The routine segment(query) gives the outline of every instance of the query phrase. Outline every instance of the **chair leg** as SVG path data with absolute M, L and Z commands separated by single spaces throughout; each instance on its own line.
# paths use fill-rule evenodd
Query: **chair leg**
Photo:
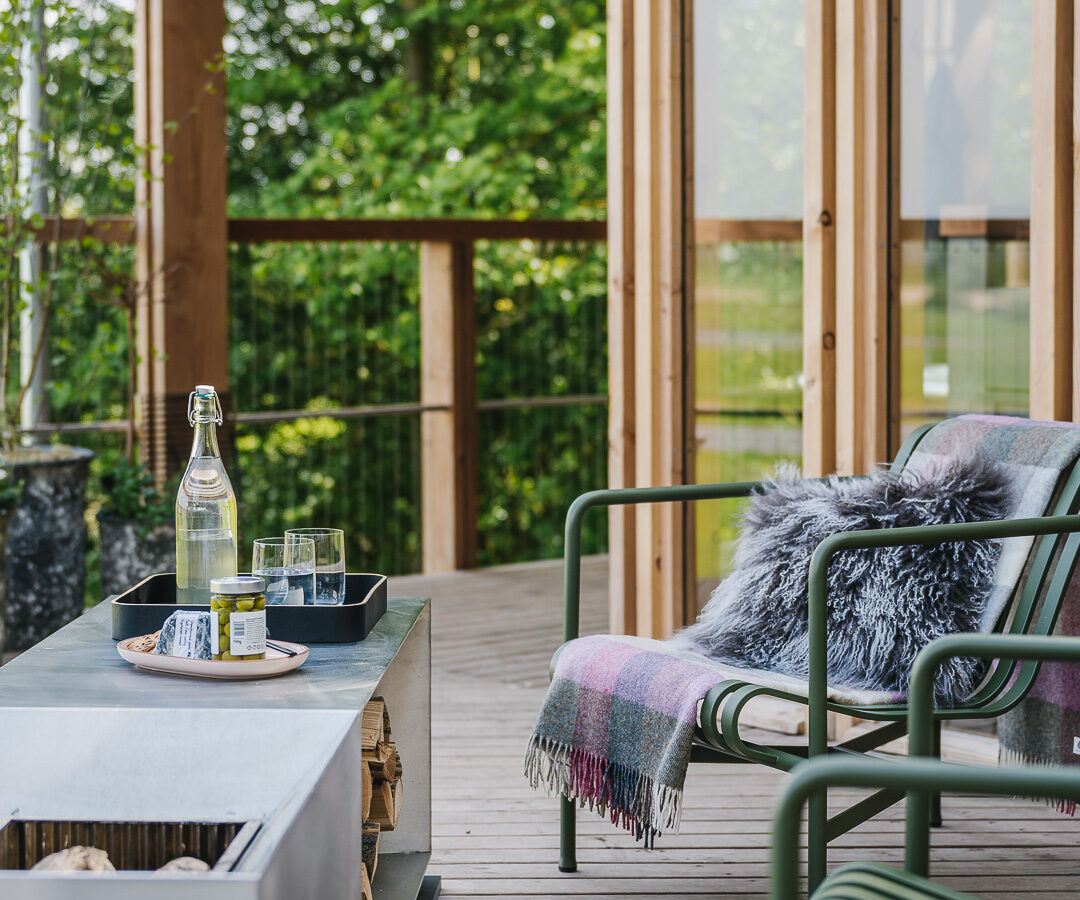
M 941 805 L 941 793 L 930 794 L 930 826 L 935 828 L 943 825 Z M 942 724 L 941 720 L 935 720 L 932 729 L 932 751 L 934 759 L 941 760 L 941 734 Z
M 559 871 L 565 873 L 577 871 L 576 852 L 576 846 L 575 809 L 573 801 L 563 796 L 560 800 L 560 838 Z
M 808 800 L 807 838 L 808 858 L 807 868 L 808 882 L 807 896 L 810 896 L 825 879 L 827 866 L 827 793 L 823 790 L 811 795 Z

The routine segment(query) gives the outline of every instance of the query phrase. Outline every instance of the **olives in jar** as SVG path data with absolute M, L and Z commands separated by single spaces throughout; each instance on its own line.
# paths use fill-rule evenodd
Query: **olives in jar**
M 211 598 L 210 604 L 212 625 L 210 637 L 212 657 L 216 660 L 239 661 L 264 659 L 266 647 L 265 579 L 257 576 L 232 576 L 210 580 Z

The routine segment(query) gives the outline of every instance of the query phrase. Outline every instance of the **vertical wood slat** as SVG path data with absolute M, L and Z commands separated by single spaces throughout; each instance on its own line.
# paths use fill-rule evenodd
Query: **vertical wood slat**
M 1030 414 L 1037 419 L 1070 419 L 1080 398 L 1073 397 L 1072 193 L 1073 10 L 1071 0 L 1035 0 L 1032 9 L 1032 122 L 1030 262 Z
M 1032 9 L 1032 131 L 1030 254 L 1030 411 L 1034 419 L 1070 419 L 1080 399 L 1073 396 L 1073 289 L 1072 285 L 1073 223 L 1072 196 L 1073 176 L 1073 12 L 1071 0 L 1035 0 Z
M 1072 117 L 1073 164 L 1072 179 L 1072 276 L 1072 323 L 1080 323 L 1080 201 L 1080 134 L 1080 66 L 1074 57 L 1080 50 L 1080 16 L 1073 12 L 1072 54 L 1073 58 Z M 1071 401 L 1073 421 L 1080 421 L 1080 343 L 1073 334 L 1072 365 Z
M 609 367 L 608 484 L 612 489 L 635 486 L 634 303 L 634 107 L 633 0 L 609 0 L 607 7 L 607 79 L 609 95 L 607 121 L 608 217 L 608 339 Z M 634 634 L 636 630 L 635 570 L 635 507 L 615 505 L 609 509 L 609 625 L 614 634 Z
M 152 361 L 154 319 L 149 290 L 151 274 L 155 268 L 152 230 L 150 216 L 150 182 L 147 177 L 137 177 L 135 182 L 135 270 L 138 287 L 136 314 L 136 334 L 138 359 L 136 391 L 138 399 L 136 411 L 140 450 L 143 460 L 154 467 L 152 447 L 163 445 L 163 417 L 151 411 L 151 398 L 156 396 L 154 377 L 158 368 Z M 137 167 L 140 173 L 151 173 L 152 167 L 149 146 L 151 142 L 150 107 L 150 32 L 151 0 L 136 0 L 134 23 L 134 64 L 136 75 L 134 86 L 135 142 L 137 149 Z
M 903 440 L 901 416 L 901 291 L 902 269 L 901 218 L 901 87 L 902 80 L 901 61 L 901 0 L 891 0 L 888 4 L 888 97 L 887 126 L 889 135 L 887 168 L 888 174 L 887 217 L 887 322 L 887 436 L 886 459 L 893 460 Z
M 694 3 L 684 0 L 681 4 L 682 20 L 680 33 L 673 36 L 672 48 L 681 54 L 678 80 L 673 76 L 673 95 L 679 99 L 680 107 L 677 113 L 681 125 L 679 133 L 683 136 L 678 148 L 681 159 L 682 191 L 672 198 L 680 208 L 681 231 L 679 237 L 682 303 L 681 342 L 682 349 L 682 409 L 681 414 L 682 480 L 686 483 L 696 483 L 697 436 L 696 427 L 696 285 L 695 193 L 694 89 Z M 707 596 L 698 597 L 696 542 L 696 504 L 684 504 L 682 510 L 682 575 L 683 595 L 682 624 L 695 621 Z
M 803 401 L 803 471 L 809 476 L 820 476 L 836 471 L 836 246 L 835 242 L 836 190 L 836 67 L 835 0 L 807 0 L 805 7 L 804 112 L 803 267 L 803 346 L 805 379 Z
M 888 300 L 889 219 L 888 126 L 889 97 L 888 46 L 888 0 L 837 0 L 836 15 L 836 386 L 837 471 L 843 474 L 863 473 L 889 458 L 888 376 L 889 367 Z
M 137 135 L 149 148 L 144 189 L 150 208 L 141 207 L 138 214 L 137 273 L 149 296 L 139 311 L 140 374 L 142 437 L 152 468 L 160 478 L 179 467 L 187 456 L 191 440 L 186 418 L 187 396 L 196 383 L 213 383 L 228 404 L 228 346 L 226 185 L 224 76 L 221 65 L 225 17 L 221 0 L 138 0 L 136 27 Z
M 446 407 L 421 413 L 421 501 L 423 569 L 428 573 L 451 571 L 477 565 L 477 419 L 475 361 L 476 347 L 476 315 L 474 294 L 473 245 L 469 242 L 420 244 L 421 404 Z
M 684 273 L 683 202 L 684 196 L 682 90 L 682 3 L 676 0 L 635 0 L 633 11 L 634 63 L 634 189 L 635 385 L 635 471 L 638 485 L 682 484 L 685 477 L 684 390 L 691 389 L 684 367 L 683 277 Z M 636 549 L 636 631 L 640 636 L 665 637 L 682 624 L 685 597 L 684 512 L 680 505 L 659 504 L 639 508 L 635 515 Z

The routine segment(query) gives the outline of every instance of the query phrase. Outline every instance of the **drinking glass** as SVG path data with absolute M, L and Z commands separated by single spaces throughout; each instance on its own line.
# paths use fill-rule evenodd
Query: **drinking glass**
M 281 537 L 256 539 L 253 544 L 252 565 L 252 574 L 266 578 L 265 592 L 267 605 L 313 605 L 315 596 L 315 545 L 312 540 Z
M 344 534 L 341 529 L 327 528 L 301 528 L 286 530 L 286 540 L 313 540 L 315 545 L 315 603 L 330 605 L 342 604 L 345 600 L 345 571 Z

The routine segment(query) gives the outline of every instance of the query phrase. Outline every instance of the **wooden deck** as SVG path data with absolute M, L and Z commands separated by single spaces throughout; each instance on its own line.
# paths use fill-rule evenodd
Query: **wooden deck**
M 444 897 L 657 897 L 687 894 L 747 898 L 765 896 L 769 838 L 768 816 L 781 775 L 760 767 L 691 766 L 682 832 L 659 837 L 656 850 L 644 851 L 627 835 L 591 813 L 579 813 L 579 873 L 564 876 L 555 869 L 558 837 L 557 802 L 529 789 L 521 774 L 523 751 L 546 685 L 548 659 L 561 638 L 561 564 L 544 562 L 439 576 L 392 578 L 392 594 L 433 597 L 433 647 L 434 851 L 431 870 L 443 876 Z M 985 897 L 1060 900 L 1080 896 L 1080 822 L 1028 801 L 946 797 L 944 828 L 934 831 L 934 874 L 947 885 Z M 830 863 L 861 858 L 900 861 L 903 823 L 897 807 L 842 839 L 830 855 Z M 606 561 L 587 559 L 583 569 L 583 632 L 606 628 Z

